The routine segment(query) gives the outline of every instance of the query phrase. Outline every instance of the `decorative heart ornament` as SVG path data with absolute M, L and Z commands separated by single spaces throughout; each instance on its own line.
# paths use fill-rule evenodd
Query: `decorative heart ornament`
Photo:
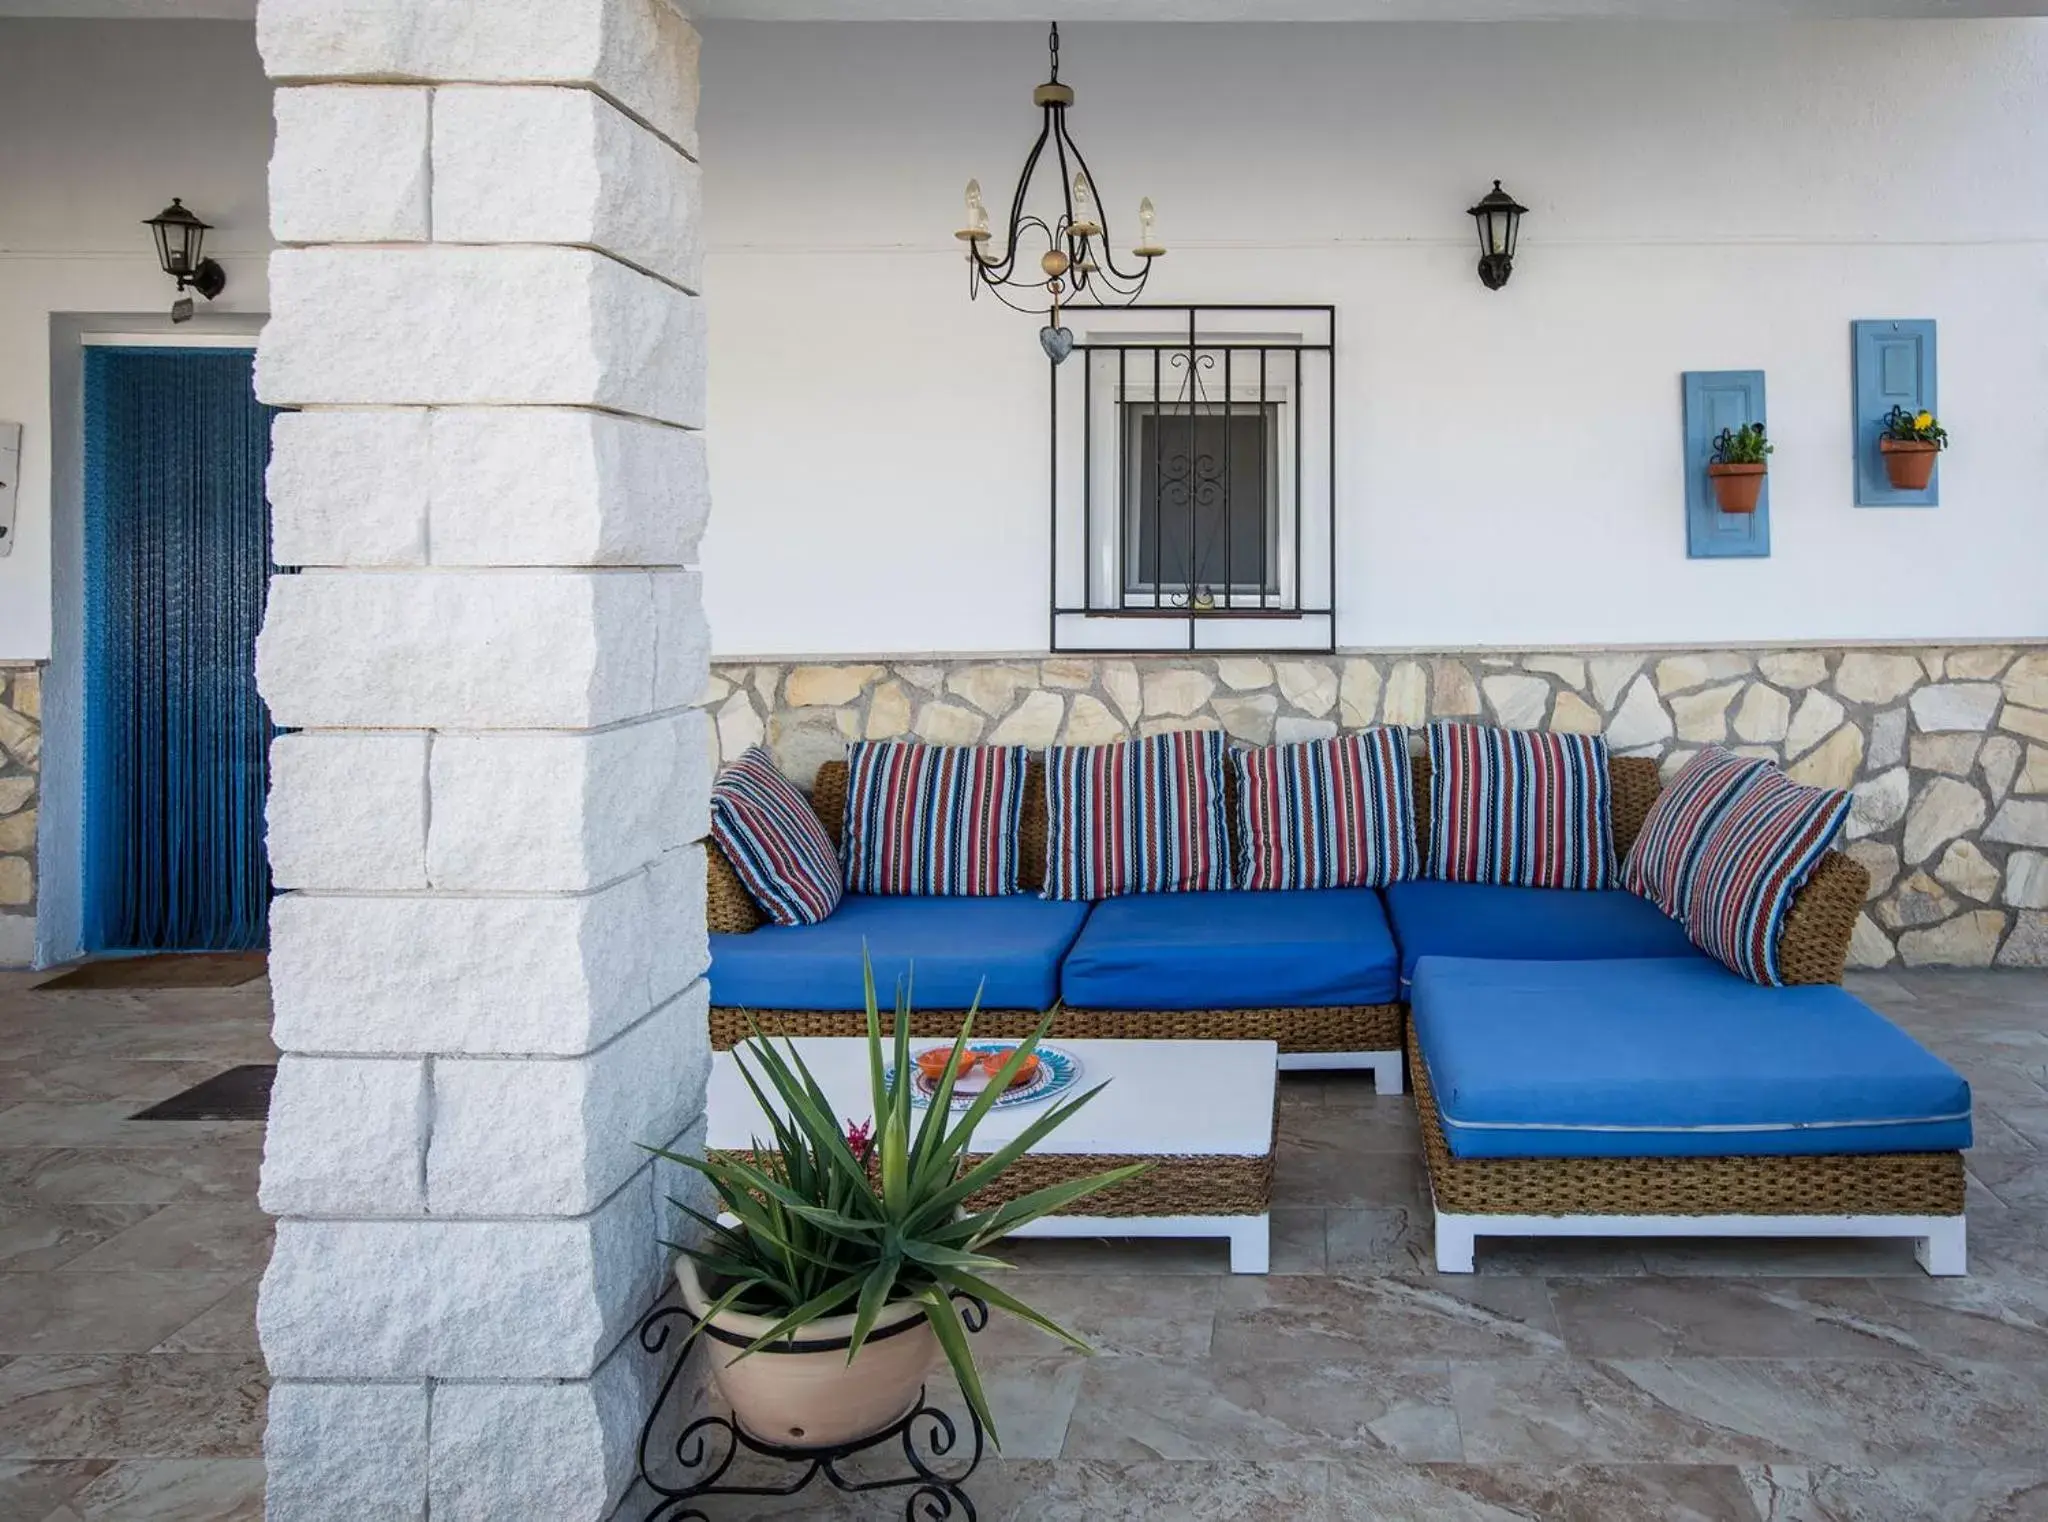
M 1052 362 L 1056 365 L 1064 361 L 1074 349 L 1075 339 L 1071 330 L 1063 326 L 1046 325 L 1040 329 L 1039 336 L 1042 347 Z

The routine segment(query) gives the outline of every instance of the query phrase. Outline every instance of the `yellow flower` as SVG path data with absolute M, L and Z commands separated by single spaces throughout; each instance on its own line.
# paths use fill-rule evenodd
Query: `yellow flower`
M 1914 428 L 1922 430 L 1930 428 L 1934 422 L 1934 417 L 1931 412 L 1922 410 L 1914 417 Z

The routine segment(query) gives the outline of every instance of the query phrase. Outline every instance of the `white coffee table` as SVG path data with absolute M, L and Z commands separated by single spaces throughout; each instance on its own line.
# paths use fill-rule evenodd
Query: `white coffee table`
M 1108 1081 L 1109 1087 L 1018 1162 L 997 1187 L 972 1201 L 979 1209 L 1061 1180 L 1140 1160 L 1153 1163 L 1144 1175 L 1080 1203 L 1101 1213 L 1044 1217 L 1015 1234 L 1042 1237 L 1175 1237 L 1228 1239 L 1233 1273 L 1265 1273 L 1269 1263 L 1269 1222 L 1278 1049 L 1274 1042 L 1076 1040 L 1053 1043 L 1077 1057 L 1081 1070 L 1074 1094 Z M 795 1046 L 842 1117 L 855 1123 L 870 1118 L 872 1107 L 866 1041 L 852 1038 L 795 1038 Z M 773 1134 L 728 1052 L 717 1052 L 710 1082 L 707 1148 L 713 1152 L 747 1152 L 755 1139 Z M 1015 1136 L 1053 1100 L 990 1111 L 978 1128 L 969 1155 L 982 1155 Z M 937 1043 L 922 1038 L 911 1043 L 913 1052 Z

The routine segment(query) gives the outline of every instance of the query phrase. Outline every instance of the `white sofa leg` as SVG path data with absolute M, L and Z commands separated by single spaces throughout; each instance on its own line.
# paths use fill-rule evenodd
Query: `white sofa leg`
M 1966 1226 L 1964 1217 L 1958 1216 L 1940 1221 L 1929 1234 L 1915 1240 L 1915 1257 L 1928 1274 L 1935 1276 L 1960 1276 L 1967 1272 Z
M 1229 1240 L 1229 1261 L 1232 1274 L 1267 1274 L 1270 1268 L 1270 1218 L 1266 1214 L 1253 1217 L 1245 1217 L 1232 1227 Z
M 1435 1220 L 1434 1235 L 1437 1272 L 1449 1274 L 1470 1274 L 1475 1272 L 1476 1232 L 1464 1219 L 1438 1214 Z
M 1376 1094 L 1383 1096 L 1404 1094 L 1404 1089 L 1402 1056 L 1399 1052 L 1375 1053 L 1372 1064 Z

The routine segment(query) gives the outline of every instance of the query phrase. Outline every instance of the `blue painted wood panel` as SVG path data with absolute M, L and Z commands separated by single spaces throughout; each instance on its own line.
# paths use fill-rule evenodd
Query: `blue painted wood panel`
M 1706 467 L 1712 459 L 1714 438 L 1724 429 L 1736 429 L 1747 423 L 1766 424 L 1764 372 L 1751 370 L 1683 373 L 1684 456 L 1687 551 L 1690 558 L 1768 557 L 1770 553 L 1770 482 L 1767 476 L 1754 514 L 1726 514 L 1719 511 Z
M 1940 465 L 1924 491 L 1902 491 L 1890 486 L 1878 444 L 1882 419 L 1896 403 L 1910 411 L 1936 411 L 1936 323 L 1929 319 L 1858 320 L 1852 323 L 1852 351 L 1856 504 L 1860 506 L 1936 506 L 1939 502 Z

